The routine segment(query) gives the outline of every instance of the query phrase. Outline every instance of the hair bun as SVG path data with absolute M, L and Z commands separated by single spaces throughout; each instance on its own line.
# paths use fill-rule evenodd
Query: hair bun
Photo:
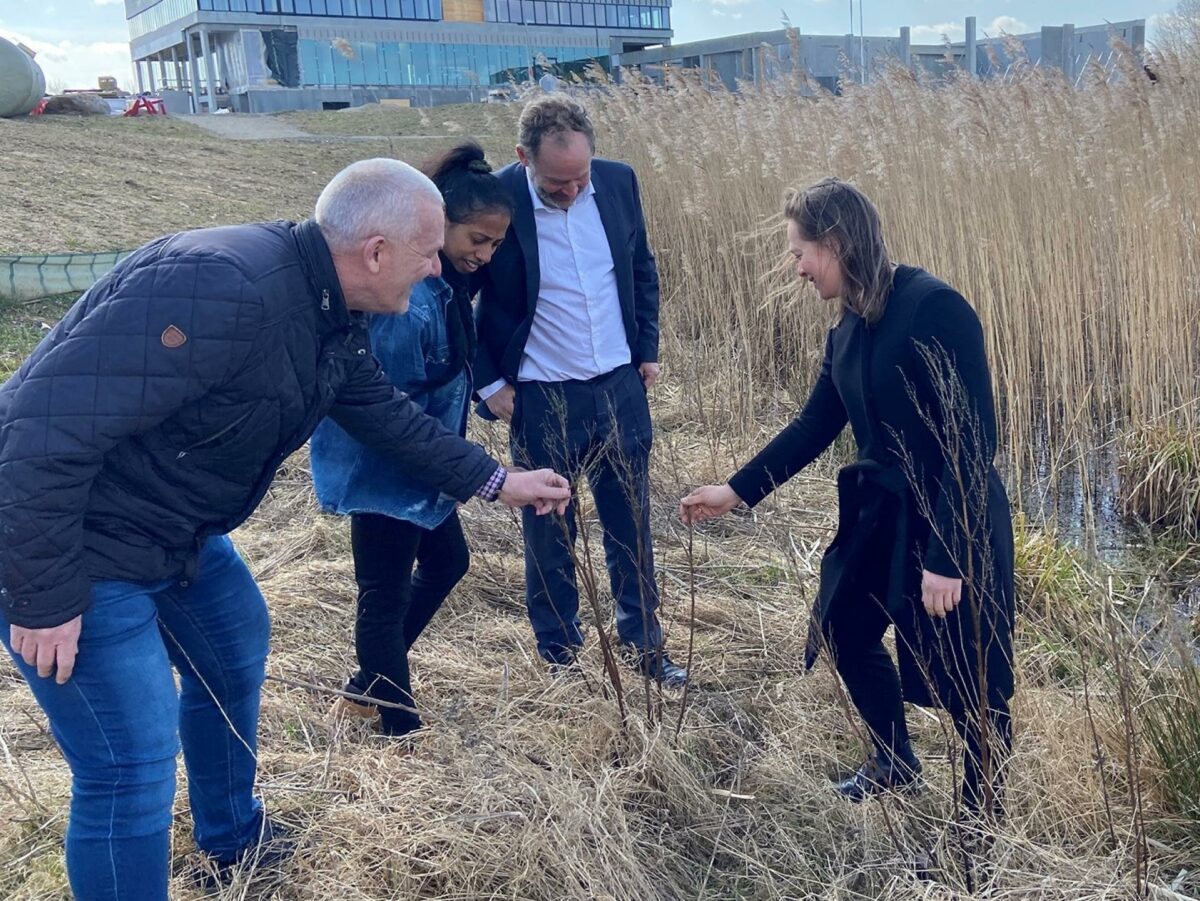
M 485 159 L 475 159 L 470 161 L 467 167 L 468 171 L 476 173 L 487 174 L 491 173 L 493 170 L 490 164 Z

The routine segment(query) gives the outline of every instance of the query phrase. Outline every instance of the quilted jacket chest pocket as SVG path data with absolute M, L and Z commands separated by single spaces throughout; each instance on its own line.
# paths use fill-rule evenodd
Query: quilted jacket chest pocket
M 222 415 L 205 416 L 200 429 L 193 429 L 189 438 L 179 449 L 176 455 L 176 460 L 189 460 L 195 463 L 214 461 L 230 463 L 259 457 L 273 448 L 278 418 L 272 406 L 265 400 L 251 405 L 230 409 Z

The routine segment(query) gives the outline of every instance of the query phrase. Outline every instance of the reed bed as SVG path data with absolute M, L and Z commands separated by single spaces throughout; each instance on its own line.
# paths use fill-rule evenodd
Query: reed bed
M 1007 443 L 1017 475 L 1077 460 L 1131 426 L 1195 424 L 1200 356 L 1200 117 L 1200 68 L 1194 55 L 1161 54 L 1153 83 L 1126 49 L 1117 45 L 1111 69 L 1087 69 L 1075 86 L 1053 71 L 1017 65 L 1004 80 L 930 83 L 898 67 L 864 86 L 849 82 L 840 98 L 819 92 L 804 97 L 786 80 L 730 96 L 677 73 L 665 90 L 645 86 L 615 90 L 596 110 L 610 150 L 637 167 L 667 289 L 663 305 L 668 362 L 696 371 L 708 390 L 692 392 L 697 417 L 722 422 L 741 434 L 796 404 L 810 382 L 834 311 L 791 287 L 779 214 L 785 191 L 831 174 L 853 181 L 877 201 L 895 259 L 924 267 L 958 287 L 982 316 Z

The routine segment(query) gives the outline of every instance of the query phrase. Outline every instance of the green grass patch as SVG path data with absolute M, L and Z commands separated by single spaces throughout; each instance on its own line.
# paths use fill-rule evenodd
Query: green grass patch
M 0 382 L 8 379 L 49 330 L 67 311 L 78 295 L 70 293 L 30 303 L 0 305 Z

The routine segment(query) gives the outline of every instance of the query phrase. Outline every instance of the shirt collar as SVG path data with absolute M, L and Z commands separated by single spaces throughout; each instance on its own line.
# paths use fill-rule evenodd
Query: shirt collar
M 525 170 L 528 188 L 534 210 L 552 211 L 556 212 L 561 211 L 544 203 L 537 191 L 533 181 L 531 170 L 526 165 Z M 587 186 L 583 189 L 581 197 L 590 197 L 595 194 L 594 175 L 589 180 Z

